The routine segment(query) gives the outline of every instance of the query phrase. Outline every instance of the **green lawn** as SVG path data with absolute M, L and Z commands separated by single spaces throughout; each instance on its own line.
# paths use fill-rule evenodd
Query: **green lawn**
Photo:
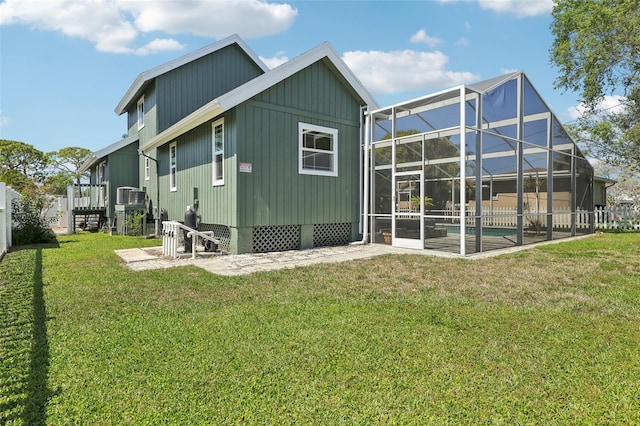
M 113 249 L 159 244 L 155 241 L 91 233 L 59 237 L 56 245 L 25 247 L 8 254 L 0 264 L 0 424 L 174 424 L 195 425 L 226 424 L 417 424 L 640 424 L 640 234 L 605 234 L 477 261 L 416 256 L 386 256 L 364 261 L 322 265 L 236 277 L 219 277 L 194 267 L 142 272 L 125 270 Z

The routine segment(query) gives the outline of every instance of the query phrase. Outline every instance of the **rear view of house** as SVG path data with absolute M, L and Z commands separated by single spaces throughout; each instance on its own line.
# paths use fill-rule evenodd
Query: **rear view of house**
M 138 186 L 145 191 L 154 219 L 184 220 L 187 205 L 196 208 L 199 230 L 213 230 L 222 240 L 224 250 L 234 253 L 275 251 L 347 243 L 359 237 L 360 207 L 362 109 L 378 106 L 330 45 L 325 43 L 272 70 L 268 70 L 238 36 L 233 36 L 205 49 L 204 54 L 190 55 L 141 74 L 132 85 L 116 108 L 116 114 L 128 114 L 129 138 L 137 138 L 140 152 Z
M 266 252 L 345 244 L 359 239 L 413 249 L 446 251 L 464 255 L 593 232 L 594 186 L 593 169 L 524 73 L 516 72 L 469 85 L 456 87 L 382 109 L 327 42 L 270 71 L 240 37 L 233 36 L 138 75 L 117 106 L 116 114 L 127 114 L 127 137 L 96 153 L 84 166 L 92 171 L 92 182 L 108 194 L 104 217 L 112 224 L 127 217 L 127 208 L 155 223 L 158 232 L 163 221 L 186 221 L 186 210 L 195 210 L 194 228 L 214 233 L 226 253 Z M 121 188 L 144 194 L 144 205 L 122 206 L 117 201 Z

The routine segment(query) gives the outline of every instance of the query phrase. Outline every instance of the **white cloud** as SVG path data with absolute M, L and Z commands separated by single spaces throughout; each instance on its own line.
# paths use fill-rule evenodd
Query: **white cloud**
M 261 56 L 260 55 L 260 60 L 261 60 L 270 68 L 268 69 L 272 69 L 280 65 L 289 61 L 289 58 L 283 53 L 285 52 L 278 52 L 275 57 L 269 58 L 265 58 Z
M 3 115 L 3 111 L 1 109 L 0 111 L 0 127 L 3 127 L 9 124 L 10 123 L 10 119 L 7 116 Z
M 519 69 L 511 69 L 501 68 L 500 71 L 503 75 L 509 74 L 520 71 Z
M 479 78 L 470 72 L 459 72 L 447 70 L 446 65 L 449 57 L 438 51 L 434 52 L 421 52 L 410 50 L 403 51 L 353 51 L 344 53 L 343 59 L 365 86 L 374 93 L 381 94 L 395 93 L 418 90 L 429 90 L 469 83 Z
M 441 41 L 441 40 L 435 37 L 429 36 L 424 29 L 420 29 L 420 30 L 410 37 L 410 43 L 423 43 L 432 48 L 436 47 Z
M 461 37 L 456 41 L 456 45 L 463 46 L 467 46 L 469 45 L 469 41 L 468 39 L 464 37 Z
M 143 34 L 153 32 L 173 34 L 186 33 L 201 36 L 220 38 L 236 33 L 248 38 L 277 33 L 286 30 L 297 16 L 297 11 L 286 3 L 267 3 L 263 0 L 175 0 L 153 1 L 126 0 L 6 0 L 0 4 L 0 25 L 24 25 L 46 31 L 58 31 L 69 36 L 82 38 L 93 43 L 98 51 L 143 55 L 168 50 L 182 50 L 184 46 L 172 38 L 158 38 L 141 46 L 139 40 Z
M 198 36 L 220 38 L 236 33 L 245 38 L 253 38 L 282 32 L 291 26 L 297 14 L 297 10 L 285 3 L 270 3 L 260 0 L 218 0 L 214 1 L 206 0 L 169 0 L 144 2 L 137 0 L 116 0 L 117 4 L 127 11 L 133 14 L 136 27 L 143 32 L 160 31 L 172 34 L 189 33 Z
M 492 10 L 499 13 L 504 13 L 513 14 L 519 17 L 526 17 L 544 15 L 550 13 L 554 6 L 554 0 L 529 0 L 525 1 L 519 0 L 480 0 L 479 3 L 482 8 Z
M 602 112 L 615 113 L 619 113 L 624 111 L 625 107 L 624 105 L 625 97 L 617 95 L 611 96 L 606 96 L 600 104 L 596 107 L 596 111 Z M 586 106 L 582 103 L 576 106 L 572 106 L 568 108 L 568 113 L 572 120 L 579 119 L 587 110 Z
M 144 46 L 136 49 L 135 53 L 139 55 L 145 55 L 157 53 L 164 51 L 170 51 L 183 50 L 184 46 L 180 43 L 175 40 L 171 39 L 155 39 Z
M 512 14 L 518 17 L 528 17 L 548 14 L 552 11 L 554 4 L 554 0 L 477 0 L 477 2 L 481 8 L 485 9 L 492 10 L 498 13 L 503 13 Z M 476 0 L 438 0 L 443 3 L 458 2 L 476 2 Z

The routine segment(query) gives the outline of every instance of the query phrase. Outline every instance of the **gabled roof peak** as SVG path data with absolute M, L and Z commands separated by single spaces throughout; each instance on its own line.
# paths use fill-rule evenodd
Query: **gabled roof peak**
M 228 92 L 211 101 L 162 132 L 149 141 L 141 148 L 146 151 L 157 147 L 187 131 L 223 113 L 311 65 L 326 58 L 351 87 L 355 94 L 361 98 L 363 103 L 373 108 L 378 108 L 377 102 L 328 42 L 324 42 L 317 46 Z
M 147 82 L 157 77 L 181 66 L 236 43 L 261 69 L 266 73 L 269 69 L 239 35 L 235 34 L 177 58 L 146 71 L 140 73 L 118 104 L 115 109 L 116 114 L 120 115 L 124 113 L 129 105 L 136 99 Z

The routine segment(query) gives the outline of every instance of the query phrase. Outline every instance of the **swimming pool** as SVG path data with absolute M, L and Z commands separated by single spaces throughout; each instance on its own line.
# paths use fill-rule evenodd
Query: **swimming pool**
M 501 227 L 493 227 L 487 226 L 482 228 L 483 236 L 513 236 L 517 235 L 517 228 Z M 459 225 L 446 225 L 438 224 L 435 228 L 442 228 L 446 229 L 448 233 L 455 234 L 460 234 L 460 229 Z M 476 232 L 476 226 L 466 226 L 466 235 L 474 235 Z

